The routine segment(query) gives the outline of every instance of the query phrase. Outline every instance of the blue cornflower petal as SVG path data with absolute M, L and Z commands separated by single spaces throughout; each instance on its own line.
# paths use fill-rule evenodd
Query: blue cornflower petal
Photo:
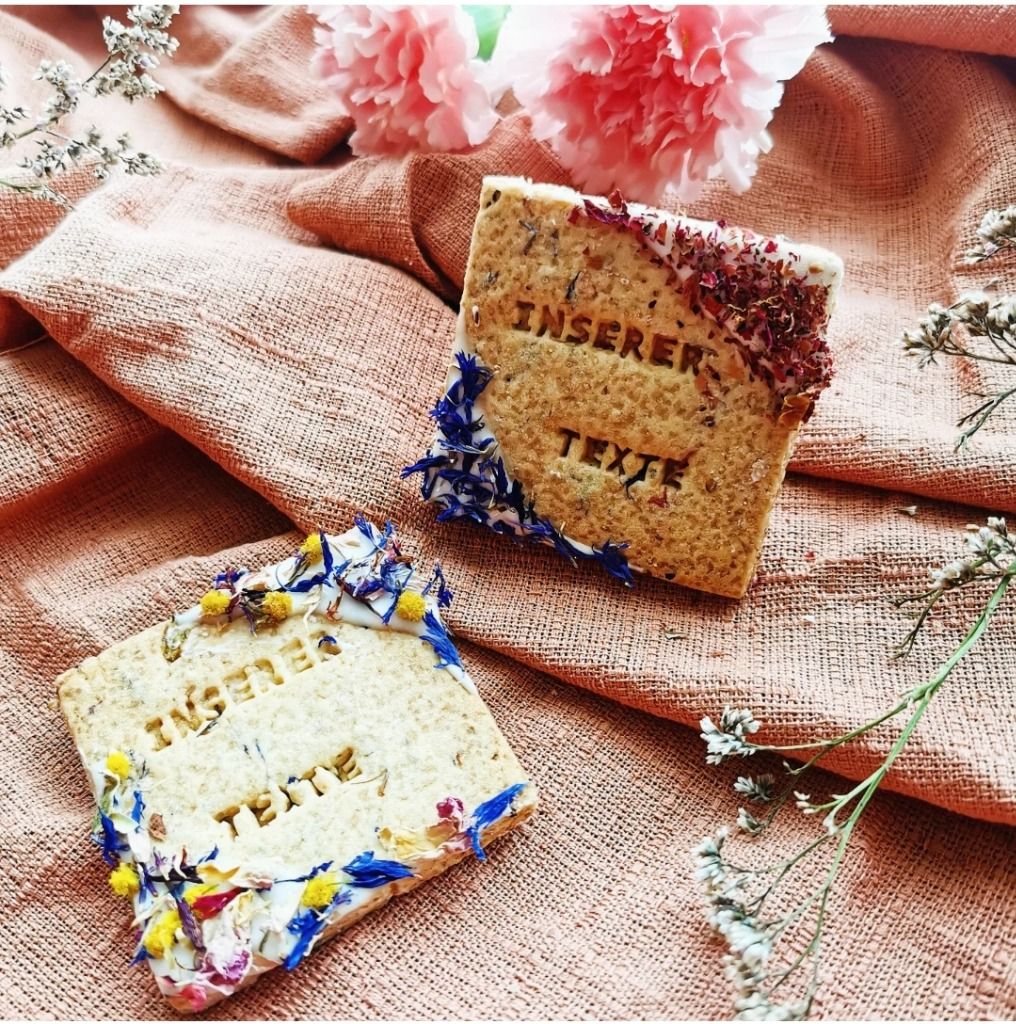
M 100 810 L 99 813 L 100 831 L 92 834 L 92 841 L 100 847 L 103 858 L 107 864 L 114 867 L 120 863 L 120 854 L 128 849 L 128 844 L 120 840 L 115 826 L 110 817 Z
M 326 927 L 329 915 L 337 907 L 351 902 L 351 893 L 343 886 L 338 891 L 330 904 L 321 910 L 306 909 L 294 917 L 287 926 L 287 930 L 298 937 L 296 945 L 283 961 L 283 965 L 287 971 L 293 970 L 308 952 L 316 938 Z
M 424 616 L 423 621 L 426 628 L 420 639 L 432 646 L 439 659 L 436 668 L 443 668 L 453 665 L 461 669 L 464 668 L 458 652 L 447 630 L 432 612 L 428 610 Z
M 491 379 L 491 371 L 480 363 L 477 356 L 458 352 L 454 358 L 460 374 L 429 413 L 436 422 L 438 437 L 423 459 L 401 471 L 404 477 L 418 472 L 422 474 L 421 493 L 425 499 L 434 501 L 441 507 L 436 518 L 439 523 L 462 518 L 493 528 L 496 532 L 551 545 L 574 566 L 581 560 L 597 560 L 608 573 L 632 587 L 634 581 L 623 550 L 627 545 L 608 542 L 589 552 L 574 545 L 548 520 L 537 515 L 532 501 L 527 500 L 520 482 L 511 478 L 502 459 L 491 453 L 496 451 L 496 443 L 475 408 L 475 403 Z M 508 522 L 490 514 L 492 510 L 514 513 L 514 521 Z M 435 495 L 438 481 L 447 486 Z
M 440 563 L 435 563 L 433 575 L 422 591 L 423 595 L 427 595 L 436 584 L 437 588 L 437 602 L 439 608 L 446 608 L 450 607 L 453 597 L 453 593 L 447 584 L 446 579 L 441 568 Z
M 410 466 L 404 467 L 400 472 L 400 477 L 404 479 L 413 474 L 418 472 L 422 472 L 435 467 L 448 464 L 451 460 L 446 455 L 434 455 L 428 454 Z
M 303 875 L 293 878 L 277 880 L 275 884 L 280 884 L 286 882 L 304 882 L 329 869 L 333 862 L 327 861 L 316 866 L 309 872 Z
M 526 783 L 517 783 L 476 807 L 471 816 L 471 823 L 466 832 L 476 856 L 481 862 L 487 859 L 482 847 L 480 837 L 483 829 L 500 819 L 509 808 L 513 800 L 525 787 Z
M 247 568 L 243 568 L 231 569 L 227 569 L 217 574 L 213 580 L 213 589 L 217 589 L 223 586 L 228 586 L 232 591 L 237 580 L 248 572 Z
M 633 587 L 635 582 L 626 557 L 622 553 L 623 549 L 627 548 L 628 544 L 615 545 L 608 541 L 600 549 L 594 549 L 595 554 L 601 565 L 612 575 L 621 580 L 629 587 Z
M 321 543 L 324 570 L 323 574 L 326 580 L 331 574 L 334 566 L 334 557 L 324 531 L 318 531 Z
M 145 805 L 140 790 L 135 790 L 134 795 L 134 804 L 131 814 L 131 818 L 136 825 L 140 827 Z
M 375 858 L 373 851 L 365 851 L 341 869 L 352 878 L 352 885 L 363 888 L 376 888 L 402 878 L 414 877 L 413 870 L 400 862 Z
M 295 582 L 283 587 L 284 590 L 293 593 L 307 593 L 314 587 L 324 583 L 327 579 L 327 573 L 323 571 L 310 576 L 300 579 Z

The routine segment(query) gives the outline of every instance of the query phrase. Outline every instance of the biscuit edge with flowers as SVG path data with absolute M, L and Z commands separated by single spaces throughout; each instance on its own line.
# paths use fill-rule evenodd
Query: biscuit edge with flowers
M 316 946 L 379 906 L 472 854 L 486 860 L 485 846 L 530 817 L 538 794 L 469 678 L 440 614 L 451 596 L 442 573 L 418 574 L 387 524 L 382 531 L 362 518 L 344 535 L 312 534 L 294 556 L 256 572 L 227 567 L 196 606 L 115 645 L 59 677 L 60 702 L 99 808 L 93 837 L 110 869 L 110 887 L 133 904 L 134 961 L 148 960 L 160 989 L 176 1009 L 189 1013 L 210 1006 L 280 964 L 292 970 Z
M 633 570 L 725 596 L 740 597 L 747 591 L 798 430 L 831 378 L 832 364 L 825 334 L 842 276 L 842 261 L 824 249 L 644 207 L 517 178 L 487 177 L 482 186 L 446 391 L 433 412 L 439 435 L 423 459 L 403 472 L 423 474 L 423 496 L 443 507 L 438 519 L 468 518 L 514 536 L 552 545 L 570 561 L 594 560 L 629 585 Z

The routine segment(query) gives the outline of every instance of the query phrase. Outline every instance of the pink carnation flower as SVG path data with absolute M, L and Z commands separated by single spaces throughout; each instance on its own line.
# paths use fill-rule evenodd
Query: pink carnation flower
M 625 195 L 645 201 L 656 200 L 668 185 L 684 200 L 695 198 L 705 180 L 722 175 L 738 192 L 747 188 L 756 170 L 758 155 L 772 146 L 766 128 L 783 94 L 782 82 L 799 73 L 815 46 L 831 39 L 823 7 L 682 6 L 671 8 L 613 6 L 512 9 L 501 31 L 488 79 L 496 99 L 509 86 L 532 117 L 535 137 L 548 141 L 581 188 L 602 194 L 618 187 Z
M 472 20 L 458 8 L 435 6 L 339 6 L 310 6 L 322 25 L 314 30 L 317 49 L 312 60 L 313 69 L 337 95 L 357 127 L 350 140 L 352 151 L 359 155 L 401 155 L 410 151 L 455 151 L 483 142 L 498 119 L 486 90 L 476 78 L 478 40 Z

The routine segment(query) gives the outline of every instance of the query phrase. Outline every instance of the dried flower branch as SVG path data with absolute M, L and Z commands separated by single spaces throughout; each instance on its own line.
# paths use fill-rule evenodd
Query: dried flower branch
M 823 831 L 791 857 L 756 869 L 737 865 L 727 857 L 724 847 L 731 833 L 724 826 L 696 848 L 697 879 L 705 886 L 711 924 L 726 942 L 725 971 L 735 990 L 737 1019 L 789 1020 L 807 1017 L 820 982 L 821 946 L 831 895 L 857 822 L 921 720 L 936 692 L 984 633 L 1016 576 L 1016 537 L 1001 518 L 989 518 L 985 527 L 968 527 L 966 556 L 931 572 L 931 588 L 900 600 L 896 604 L 922 603 L 915 625 L 899 647 L 899 655 L 908 653 L 936 604 L 944 595 L 964 587 L 987 584 L 992 587 L 983 608 L 964 637 L 931 678 L 904 695 L 895 706 L 874 719 L 833 738 L 782 746 L 759 743 L 752 738 L 761 728 L 750 709 L 725 709 L 717 725 L 708 716 L 702 720 L 702 737 L 707 745 L 706 763 L 718 764 L 730 757 L 772 754 L 810 757 L 797 767 L 783 762 L 790 782 L 777 797 L 772 776 L 739 777 L 733 786 L 736 792 L 772 807 L 762 818 L 739 808 L 739 831 L 754 837 L 764 833 L 791 798 L 802 814 L 822 815 Z M 864 735 L 898 716 L 905 716 L 903 727 L 879 767 L 845 793 L 818 800 L 799 790 L 799 779 L 833 750 Z M 769 902 L 796 868 L 825 846 L 832 852 L 814 890 L 784 913 L 772 913 Z M 798 976 L 798 996 L 787 998 L 784 984 Z
M 959 357 L 1016 368 L 1016 296 L 993 298 L 984 291 L 963 292 L 956 302 L 947 308 L 939 303 L 932 303 L 916 328 L 903 332 L 903 346 L 906 354 L 918 356 L 920 369 L 936 362 L 936 356 Z M 980 263 L 1007 250 L 1016 251 L 1016 205 L 1002 211 L 991 210 L 986 213 L 976 234 L 985 241 L 983 247 L 967 253 L 967 262 Z M 1016 380 L 1013 386 L 975 395 L 984 400 L 981 405 L 962 417 L 957 425 L 964 428 L 955 446 L 961 450 L 1003 403 L 1016 394 Z
M 1011 205 L 1004 210 L 987 210 L 976 233 L 983 243 L 980 248 L 969 250 L 966 254 L 966 262 L 977 264 L 1007 249 L 1016 249 L 1016 205 Z
M 167 32 L 179 5 L 137 5 L 127 10 L 127 25 L 107 16 L 103 21 L 103 36 L 108 55 L 101 65 L 82 81 L 66 62 L 43 60 L 33 78 L 49 85 L 53 91 L 35 118 L 26 107 L 0 105 L 0 150 L 12 150 L 26 139 L 35 144 L 34 154 L 24 157 L 17 165 L 30 171 L 35 180 L 15 181 L 0 179 L 0 187 L 67 206 L 70 200 L 54 187 L 51 180 L 89 157 L 94 161 L 94 175 L 103 181 L 114 167 L 121 167 L 126 174 L 149 175 L 158 173 L 162 165 L 153 155 L 133 150 L 128 134 L 122 133 L 110 144 L 95 126 L 73 138 L 58 130 L 63 119 L 78 109 L 82 97 L 118 95 L 130 101 L 155 98 L 163 88 L 148 74 L 158 66 L 159 58 L 173 55 L 179 42 Z M 6 75 L 0 67 L 0 91 L 7 85 Z
M 1009 532 L 1004 518 L 988 518 L 986 526 L 967 525 L 966 555 L 930 572 L 931 586 L 922 592 L 895 600 L 897 608 L 920 603 L 920 609 L 915 616 L 915 624 L 896 650 L 897 657 L 903 657 L 911 651 L 925 622 L 937 604 L 946 594 L 961 588 L 982 585 L 987 582 L 996 587 L 1006 579 L 1011 579 L 1016 571 L 1016 535 Z

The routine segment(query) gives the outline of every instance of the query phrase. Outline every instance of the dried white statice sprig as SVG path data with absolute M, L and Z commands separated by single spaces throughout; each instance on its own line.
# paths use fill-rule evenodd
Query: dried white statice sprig
M 947 594 L 960 588 L 988 584 L 995 588 L 1011 579 L 1016 571 L 1016 535 L 1009 531 L 1006 520 L 1000 517 L 989 517 L 985 526 L 969 524 L 966 530 L 965 541 L 966 553 L 961 557 L 930 571 L 930 586 L 922 592 L 897 599 L 895 603 L 900 607 L 916 604 L 920 606 L 915 615 L 915 624 L 899 646 L 897 655 L 902 656 L 910 652 L 922 627 L 936 605 Z
M 993 297 L 984 291 L 969 291 L 962 293 L 950 307 L 934 302 L 915 328 L 904 331 L 902 340 L 906 354 L 918 357 L 920 369 L 935 362 L 938 356 L 963 358 L 1006 366 L 1016 371 L 1016 296 Z M 967 253 L 968 262 L 978 263 L 1009 250 L 1016 251 L 1016 205 L 1002 211 L 989 210 L 976 233 L 984 240 L 983 248 Z M 957 425 L 964 429 L 957 441 L 957 448 L 963 448 L 1005 401 L 1016 395 L 1016 378 L 1013 384 L 989 393 L 976 394 L 983 403 L 961 418 Z
M 35 117 L 26 107 L 0 105 L 0 150 L 11 150 L 26 140 L 34 145 L 34 152 L 22 158 L 18 165 L 32 173 L 28 179 L 15 181 L 0 179 L 0 187 L 68 206 L 69 200 L 55 188 L 52 180 L 83 160 L 91 160 L 96 177 L 103 180 L 117 166 L 129 175 L 153 175 L 163 166 L 153 155 L 133 149 L 127 133 L 122 133 L 109 143 L 94 125 L 81 135 L 70 137 L 59 130 L 63 118 L 77 110 L 83 97 L 121 96 L 129 101 L 154 98 L 163 88 L 148 74 L 158 66 L 160 57 L 172 56 L 179 42 L 167 32 L 179 5 L 138 5 L 127 10 L 127 25 L 107 16 L 103 21 L 103 36 L 107 51 L 106 60 L 84 80 L 64 61 L 42 60 L 33 78 L 46 82 L 52 92 Z M 7 77 L 0 66 L 0 91 L 7 85 Z
M 709 764 L 766 753 L 808 759 L 796 766 L 783 762 L 789 782 L 778 796 L 772 775 L 738 777 L 733 787 L 737 793 L 768 806 L 767 814 L 758 817 L 739 807 L 737 822 L 740 832 L 753 838 L 765 834 L 784 805 L 792 801 L 802 814 L 822 817 L 823 828 L 815 838 L 787 859 L 760 867 L 738 866 L 723 851 L 731 832 L 724 826 L 696 848 L 697 879 L 705 889 L 711 924 L 726 942 L 725 973 L 733 985 L 736 1016 L 743 1020 L 798 1020 L 808 1015 L 821 980 L 820 953 L 830 898 L 857 822 L 913 733 L 937 691 L 983 635 L 1016 576 L 1016 538 L 1002 518 L 989 518 L 984 526 L 967 527 L 965 556 L 930 571 L 930 588 L 897 601 L 898 606 L 918 601 L 921 606 L 914 625 L 896 653 L 906 655 L 939 599 L 961 588 L 983 586 L 989 590 L 981 611 L 957 647 L 930 678 L 907 693 L 887 712 L 838 736 L 794 745 L 771 745 L 755 741 L 761 725 L 749 709 L 725 709 L 717 724 L 707 717 L 700 722 Z M 833 750 L 860 737 L 899 716 L 903 727 L 878 767 L 846 792 L 818 800 L 798 788 L 799 779 Z M 826 866 L 819 870 L 816 887 L 788 910 L 774 911 L 770 905 L 788 876 L 824 847 L 829 850 Z
M 984 215 L 976 234 L 983 244 L 978 248 L 969 250 L 966 254 L 966 262 L 976 264 L 992 257 L 1006 249 L 1016 249 L 1016 205 L 1011 205 L 1003 210 L 988 210 Z

